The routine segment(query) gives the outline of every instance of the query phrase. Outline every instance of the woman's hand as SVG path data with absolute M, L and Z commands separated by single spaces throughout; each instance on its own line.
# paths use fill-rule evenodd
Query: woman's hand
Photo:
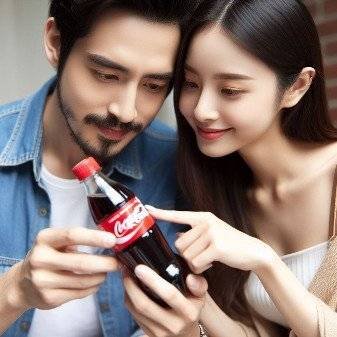
M 275 254 L 271 247 L 261 241 L 242 232 L 232 227 L 211 213 L 203 212 L 189 212 L 162 210 L 147 206 L 151 215 L 160 220 L 181 224 L 190 225 L 192 228 L 188 231 L 180 235 L 175 244 L 182 257 L 186 260 L 189 266 L 194 273 L 199 274 L 211 267 L 213 262 L 217 261 L 237 269 L 244 270 L 258 271 L 266 266 L 273 261 Z
M 129 275 L 124 275 L 125 297 L 126 305 L 131 313 L 142 329 L 149 337 L 167 337 L 171 336 L 192 337 L 199 337 L 199 329 L 197 323 L 199 319 L 201 311 L 204 305 L 207 288 L 207 283 L 204 278 L 190 274 L 187 278 L 187 285 L 193 296 L 187 298 L 172 285 L 162 278 L 151 269 L 143 265 L 138 265 L 135 270 L 137 276 L 144 284 L 164 301 L 168 304 L 169 308 L 164 308 L 151 300 L 136 284 Z

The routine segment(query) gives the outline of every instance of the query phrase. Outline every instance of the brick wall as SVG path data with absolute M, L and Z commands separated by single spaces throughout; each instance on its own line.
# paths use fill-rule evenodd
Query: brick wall
M 304 0 L 314 17 L 321 39 L 324 58 L 326 78 L 327 80 L 327 91 L 329 102 L 330 111 L 334 121 L 337 121 L 337 0 Z

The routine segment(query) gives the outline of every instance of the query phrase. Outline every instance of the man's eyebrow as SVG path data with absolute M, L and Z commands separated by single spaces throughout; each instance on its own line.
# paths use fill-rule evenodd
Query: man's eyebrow
M 94 64 L 100 66 L 113 69 L 118 70 L 125 73 L 129 73 L 131 71 L 125 67 L 103 56 L 96 54 L 88 53 L 87 56 L 87 58 L 89 62 Z
M 88 53 L 87 58 L 89 62 L 99 66 L 108 68 L 118 70 L 127 74 L 129 74 L 130 70 L 124 66 L 105 57 L 97 54 Z M 165 72 L 163 73 L 152 73 L 144 75 L 145 78 L 148 78 L 158 80 L 162 80 L 169 81 L 171 80 L 173 76 L 173 72 Z
M 161 80 L 168 81 L 172 80 L 173 76 L 173 74 L 172 72 L 168 72 L 166 73 L 150 74 L 145 74 L 144 77 L 147 78 L 157 80 Z
M 233 80 L 253 80 L 253 78 L 249 76 L 241 74 L 231 73 L 218 73 L 214 75 L 215 80 L 216 79 Z M 199 74 L 198 73 L 194 68 L 187 64 L 185 64 L 185 70 L 189 71 L 195 74 Z

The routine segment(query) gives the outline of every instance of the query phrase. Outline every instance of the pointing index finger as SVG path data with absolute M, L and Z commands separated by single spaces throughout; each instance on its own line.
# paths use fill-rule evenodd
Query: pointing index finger
M 192 227 L 196 226 L 199 222 L 200 218 L 200 213 L 198 212 L 185 211 L 165 210 L 156 208 L 152 206 L 147 205 L 145 206 L 151 215 L 157 219 L 160 220 L 171 222 L 178 224 L 190 225 Z

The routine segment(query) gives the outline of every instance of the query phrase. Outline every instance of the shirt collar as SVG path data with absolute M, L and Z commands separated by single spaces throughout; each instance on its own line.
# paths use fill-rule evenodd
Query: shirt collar
M 0 166 L 15 166 L 37 159 L 39 156 L 41 149 L 43 126 L 43 113 L 47 95 L 48 95 L 55 85 L 55 78 L 49 81 L 44 85 L 34 94 L 24 99 L 17 108 L 18 112 L 18 116 L 14 127 L 6 146 L 0 156 Z
M 109 176 L 115 169 L 122 174 L 138 180 L 143 178 L 142 170 L 139 158 L 140 158 L 139 153 L 139 142 L 141 137 L 144 135 L 141 133 L 129 144 L 114 158 L 111 164 L 107 166 L 105 170 Z
M 55 88 L 56 78 L 54 77 L 46 83 L 34 94 L 24 99 L 18 109 L 19 114 L 9 140 L 5 148 L 0 155 L 0 166 L 17 166 L 30 161 L 34 162 L 34 171 L 38 177 L 41 165 L 42 138 L 43 132 L 43 114 L 46 101 L 48 94 Z M 141 133 L 120 153 L 112 160 L 111 164 L 107 166 L 105 171 L 110 174 L 116 169 L 122 174 L 135 179 L 142 179 L 143 176 L 140 161 L 139 150 L 140 140 L 145 134 Z

